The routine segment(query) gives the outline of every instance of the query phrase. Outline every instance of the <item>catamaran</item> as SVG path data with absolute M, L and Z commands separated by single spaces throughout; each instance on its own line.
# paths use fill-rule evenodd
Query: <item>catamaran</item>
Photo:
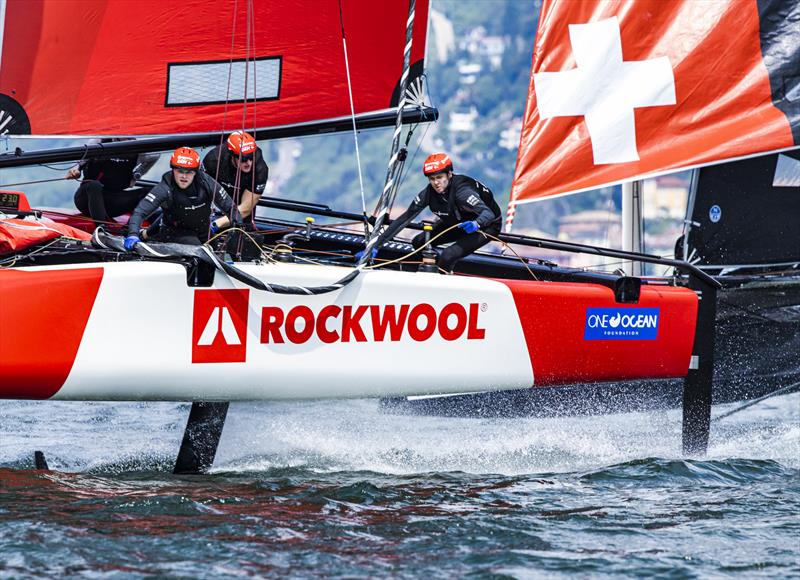
M 0 167 L 80 159 L 84 157 L 216 144 L 232 129 L 248 128 L 260 139 L 394 125 L 385 187 L 371 216 L 355 215 L 363 232 L 346 233 L 308 224 L 286 235 L 286 223 L 261 219 L 263 241 L 253 261 L 231 263 L 209 247 L 141 243 L 134 252 L 124 252 L 122 241 L 83 219 L 30 209 L 23 192 L 5 191 L 2 197 L 0 295 L 0 397 L 63 400 L 169 400 L 194 402 L 175 470 L 197 472 L 211 466 L 229 401 L 457 394 L 670 378 L 685 381 L 685 449 L 702 449 L 707 441 L 713 370 L 717 279 L 692 263 L 643 254 L 502 234 L 498 242 L 585 252 L 660 264 L 674 269 L 675 275 L 660 278 L 568 270 L 543 261 L 483 254 L 462 261 L 459 275 L 444 275 L 394 260 L 411 255 L 410 245 L 394 242 L 383 247 L 388 263 L 334 263 L 311 251 L 371 249 L 388 219 L 405 159 L 403 124 L 435 119 L 437 112 L 423 104 L 420 77 L 424 65 L 427 1 L 393 2 L 376 9 L 369 1 L 298 2 L 288 6 L 251 2 L 227 5 L 191 0 L 183 7 L 198 19 L 194 42 L 175 43 L 177 19 L 160 20 L 155 30 L 130 26 L 140 12 L 160 9 L 160 3 L 6 1 L 0 86 L 9 134 L 137 136 L 135 141 L 0 156 Z M 332 216 L 347 216 L 324 206 L 266 199 L 262 205 Z M 84 74 L 66 80 L 59 72 L 59 57 L 81 65 Z M 526 170 L 525 129 L 516 185 L 532 180 Z M 126 337 L 147 345 L 147 360 L 124 346 Z M 131 99 L 133 80 L 143 91 Z M 63 40 L 78 41 L 66 51 Z

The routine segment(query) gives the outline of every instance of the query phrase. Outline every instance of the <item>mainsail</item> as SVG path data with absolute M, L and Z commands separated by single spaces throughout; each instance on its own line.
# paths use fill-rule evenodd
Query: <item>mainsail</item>
M 69 135 L 149 135 L 222 131 L 244 127 L 267 128 L 351 115 L 348 81 L 352 89 L 355 114 L 396 107 L 409 2 L 383 2 L 377 5 L 371 0 L 301 0 L 290 2 L 185 0 L 177 4 L 154 0 L 131 2 L 104 0 L 3 0 L 0 22 L 0 134 Z M 417 19 L 411 56 L 412 76 L 423 69 L 428 0 L 416 0 Z M 350 75 L 346 71 L 342 35 L 346 38 Z
M 515 205 L 539 198 L 579 191 L 666 172 L 800 146 L 800 5 L 794 0 L 671 0 L 629 0 L 565 2 L 545 0 L 539 21 L 528 98 L 509 210 L 512 215 Z

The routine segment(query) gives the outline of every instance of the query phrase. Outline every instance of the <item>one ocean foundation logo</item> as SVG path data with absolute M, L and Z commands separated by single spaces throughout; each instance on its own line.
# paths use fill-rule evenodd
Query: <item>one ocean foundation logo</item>
M 586 315 L 584 340 L 653 340 L 657 338 L 660 314 L 659 308 L 587 308 Z

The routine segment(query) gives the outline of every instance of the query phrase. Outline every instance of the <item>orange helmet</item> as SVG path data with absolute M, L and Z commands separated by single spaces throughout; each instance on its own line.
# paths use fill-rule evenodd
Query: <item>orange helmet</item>
M 189 147 L 178 147 L 173 153 L 170 162 L 170 166 L 174 169 L 176 168 L 198 170 L 200 163 L 200 156 L 195 150 Z
M 423 173 L 427 176 L 446 171 L 453 171 L 453 165 L 449 156 L 445 153 L 434 153 L 426 158 L 423 167 Z
M 257 147 L 254 138 L 249 133 L 242 131 L 238 131 L 231 133 L 227 140 L 227 146 L 230 152 L 237 156 L 245 156 L 252 155 L 255 151 Z

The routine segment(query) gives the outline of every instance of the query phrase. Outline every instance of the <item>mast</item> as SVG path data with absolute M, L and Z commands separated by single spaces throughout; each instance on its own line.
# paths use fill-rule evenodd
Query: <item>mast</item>
M 410 57 L 413 40 L 413 29 L 416 0 L 409 0 L 409 5 L 404 53 L 403 68 L 400 83 L 398 109 L 391 149 L 391 153 L 383 192 L 376 208 L 376 222 L 371 235 L 367 240 L 365 250 L 356 267 L 361 268 L 365 262 L 371 258 L 371 253 L 377 242 L 381 229 L 394 200 L 396 194 L 398 181 L 406 156 L 406 149 L 400 149 L 400 141 L 403 119 L 403 110 L 406 100 L 406 94 L 410 65 Z
M 643 253 L 642 186 L 642 180 L 637 180 L 622 183 L 622 250 L 632 252 Z M 643 273 L 642 262 L 624 261 L 623 270 L 628 276 L 641 276 Z

